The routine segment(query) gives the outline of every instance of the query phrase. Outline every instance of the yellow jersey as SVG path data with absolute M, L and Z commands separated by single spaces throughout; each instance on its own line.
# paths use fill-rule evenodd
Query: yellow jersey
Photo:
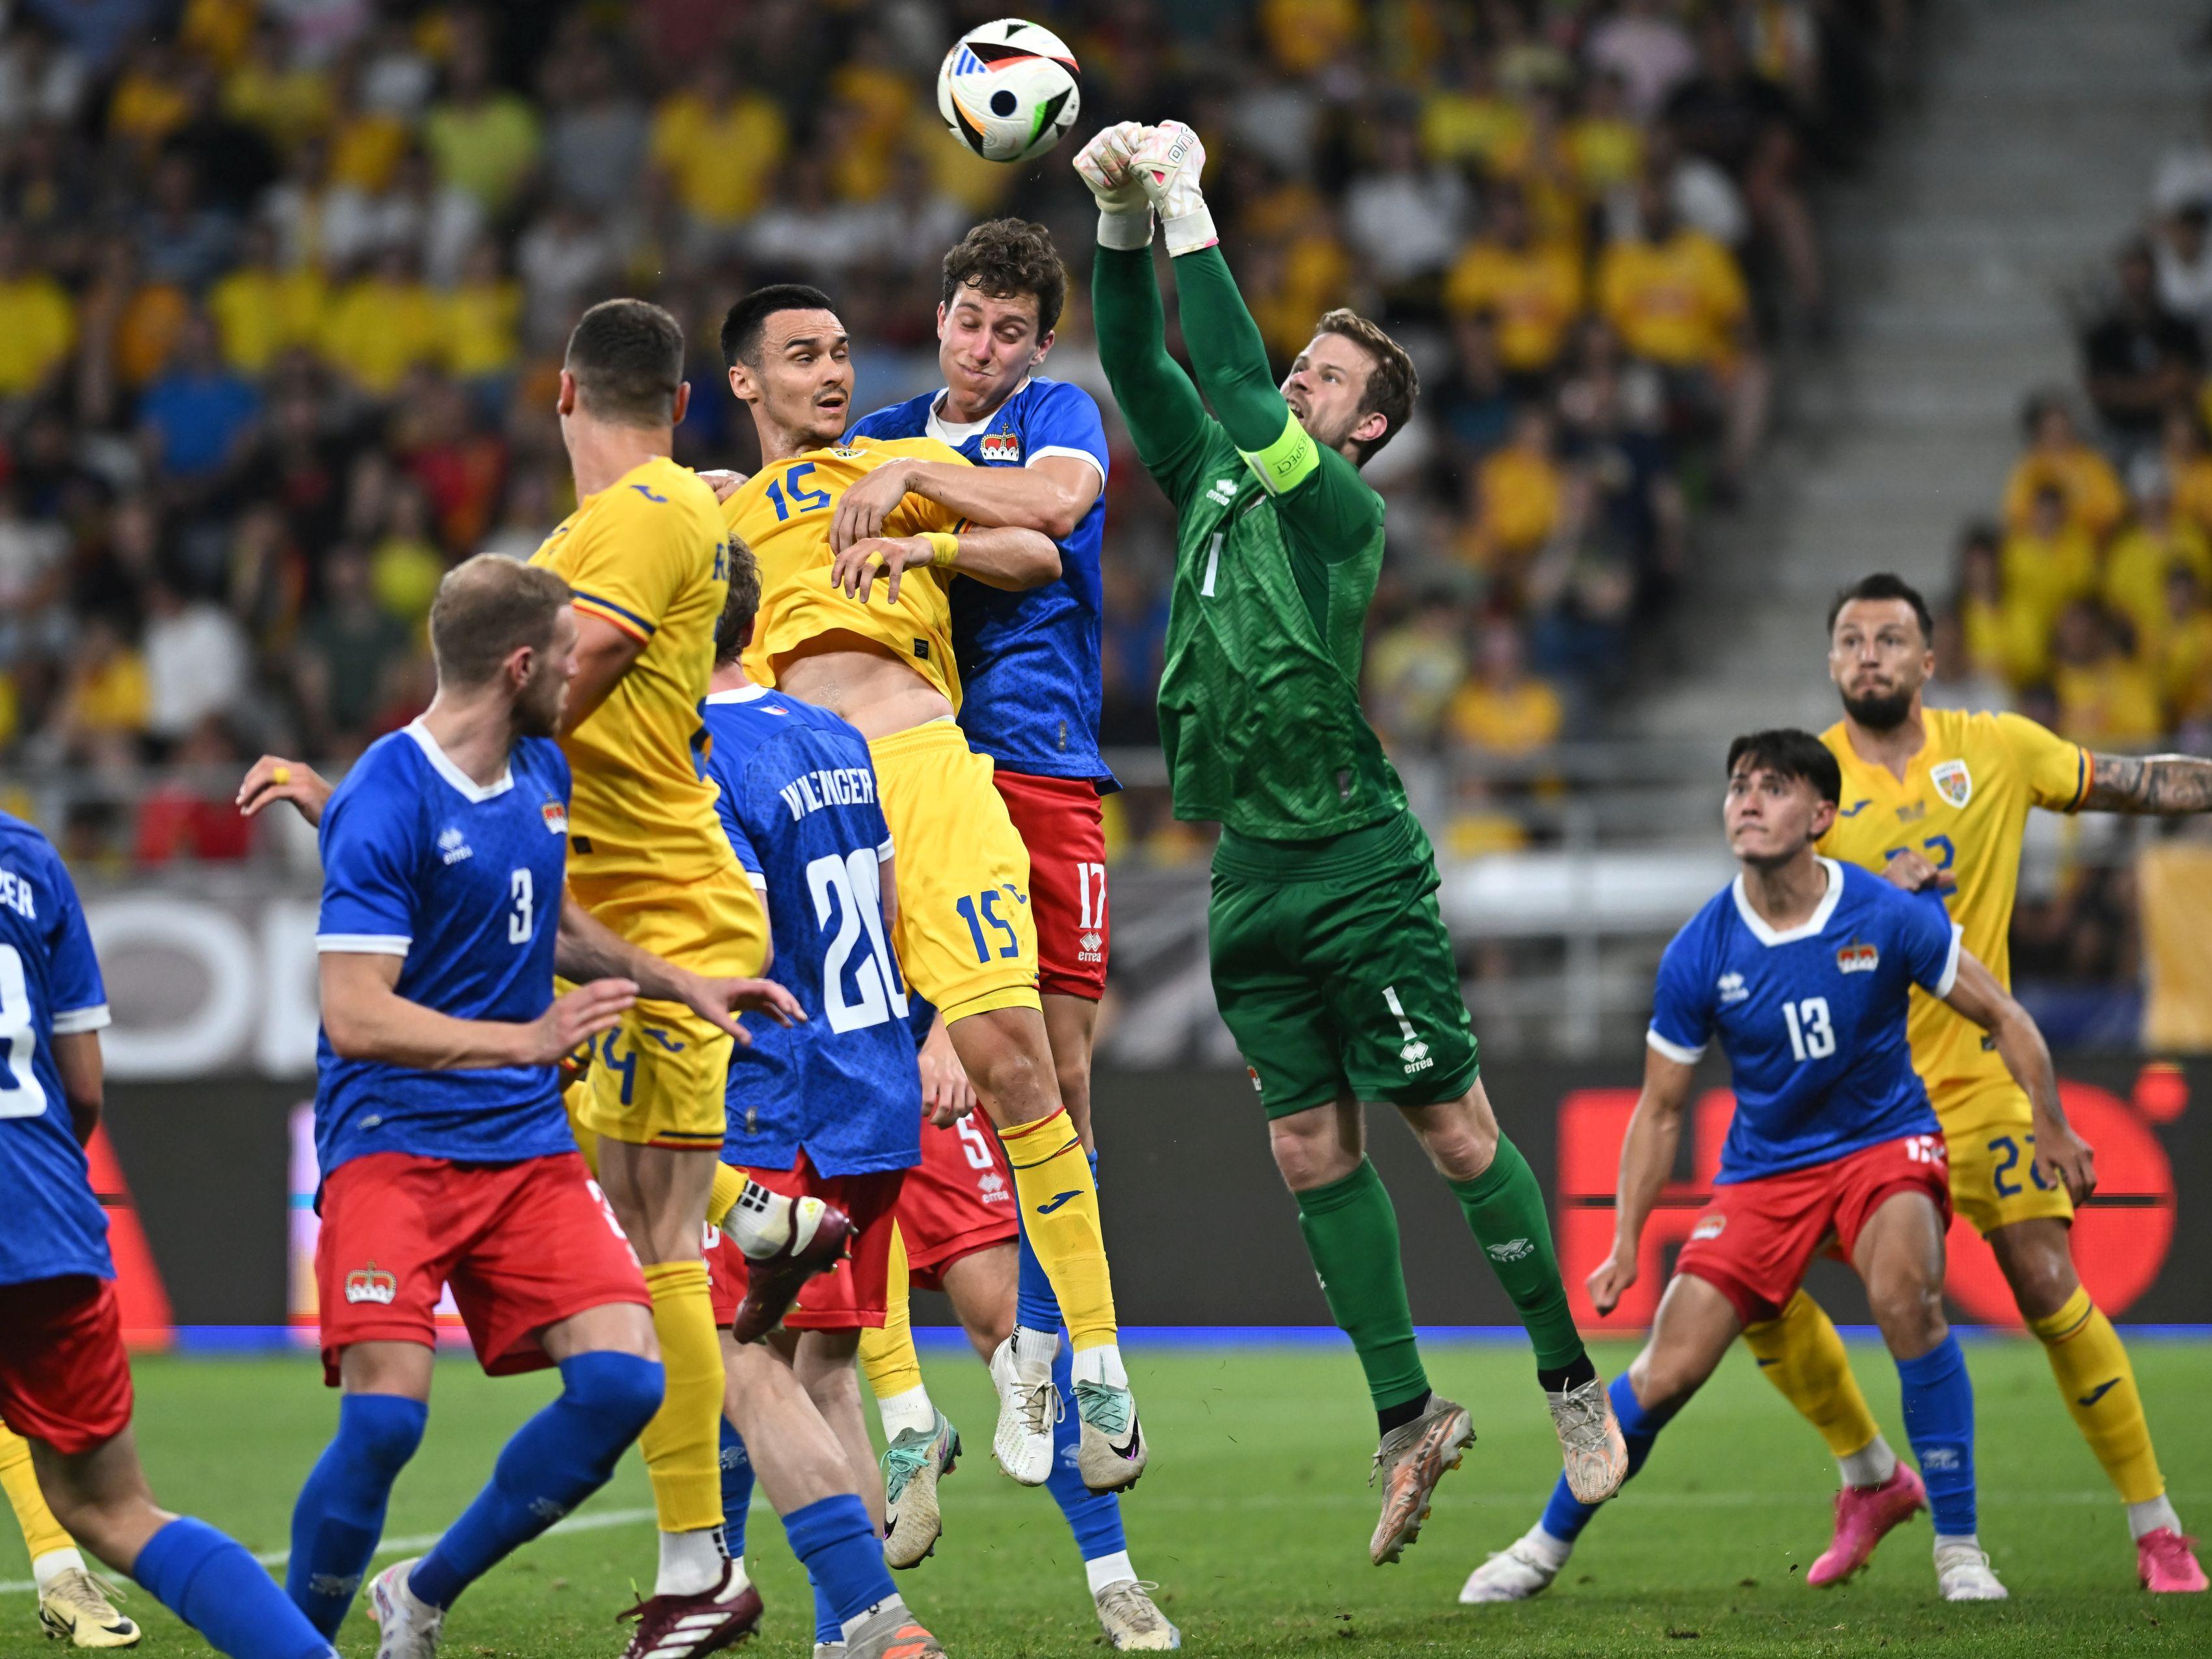
M 880 580 L 866 603 L 849 598 L 829 580 L 833 561 L 829 533 L 836 503 L 845 489 L 882 464 L 903 458 L 967 464 L 958 453 L 933 438 L 885 440 L 862 437 L 766 465 L 720 505 L 723 525 L 751 549 L 761 572 L 762 597 L 753 638 L 743 660 L 747 674 L 759 684 L 775 684 L 775 662 L 808 641 L 834 630 L 862 636 L 910 665 L 958 708 L 962 693 L 952 646 L 951 610 L 945 574 L 927 566 L 904 573 L 896 605 L 887 604 Z M 954 532 L 966 522 L 955 511 L 909 493 L 886 520 L 882 534 L 898 538 L 933 531 Z
M 2026 819 L 2032 806 L 2068 812 L 2078 808 L 2090 785 L 2091 765 L 2086 750 L 2015 714 L 1923 709 L 1925 741 L 1900 781 L 1885 767 L 1856 756 L 1839 721 L 1821 736 L 1841 765 L 1842 796 L 1837 822 L 1819 845 L 1822 854 L 1880 872 L 1898 851 L 1915 850 L 1957 880 L 1946 902 L 1967 950 L 2009 988 L 2008 942 Z M 1982 1030 L 1915 987 L 1909 1028 L 1914 1065 L 1939 1105 L 2009 1077 Z
M 572 875 L 583 878 L 621 877 L 678 884 L 737 866 L 716 814 L 714 787 L 702 775 L 706 735 L 698 709 L 710 686 L 715 628 L 728 592 L 728 544 L 712 491 L 695 473 L 665 457 L 655 457 L 582 501 L 532 558 L 568 581 L 575 607 L 643 641 L 644 648 L 599 707 L 562 740 L 574 777 L 569 817 Z

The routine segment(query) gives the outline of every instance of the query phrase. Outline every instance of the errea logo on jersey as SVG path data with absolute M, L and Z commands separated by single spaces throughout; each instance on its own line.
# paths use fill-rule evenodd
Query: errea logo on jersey
M 440 833 L 436 843 L 445 865 L 449 866 L 472 857 L 472 848 L 467 844 L 464 832 L 457 826 L 449 826 Z
M 1723 1005 L 1732 1005 L 1746 1000 L 1749 994 L 1741 973 L 1730 972 L 1721 975 L 1716 982 L 1717 1000 Z
M 343 1283 L 343 1294 L 348 1304 L 373 1304 L 390 1306 L 396 1299 L 397 1277 L 388 1271 L 376 1268 L 372 1261 L 364 1267 L 349 1273 Z
M 1236 492 L 1237 482 L 1232 478 L 1218 479 L 1206 491 L 1206 499 L 1215 505 L 1224 507 L 1230 504 Z
M 1837 965 L 1844 974 L 1872 971 L 1879 966 L 1879 948 L 1869 942 L 1855 940 L 1838 949 L 1836 954 Z

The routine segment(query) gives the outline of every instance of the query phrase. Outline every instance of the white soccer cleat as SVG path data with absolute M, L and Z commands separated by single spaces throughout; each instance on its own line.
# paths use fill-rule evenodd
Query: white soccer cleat
M 380 1627 L 375 1659 L 436 1659 L 444 1612 L 420 1601 L 408 1586 L 408 1577 L 418 1560 L 412 1559 L 398 1563 L 376 1576 L 368 1589 L 368 1615 Z
M 50 1637 L 85 1649 L 115 1649 L 136 1646 L 141 1640 L 141 1629 L 112 1605 L 123 1592 L 78 1565 L 55 1573 L 39 1593 L 39 1619 Z
M 1181 1632 L 1161 1612 L 1147 1592 L 1158 1587 L 1148 1581 L 1120 1580 L 1099 1590 L 1094 1597 L 1099 1620 L 1109 1646 L 1119 1651 L 1178 1651 L 1182 1644 Z
M 1457 1596 L 1460 1604 L 1473 1605 L 1525 1601 L 1539 1594 L 1553 1583 L 1564 1563 L 1555 1563 L 1532 1531 L 1504 1551 L 1492 1553 L 1485 1563 L 1472 1572 Z
M 1603 1380 L 1595 1378 L 1577 1388 L 1563 1392 L 1547 1392 L 1546 1397 L 1562 1451 L 1564 1472 L 1570 1490 L 1578 1502 L 1587 1504 L 1601 1504 L 1616 1494 L 1627 1475 L 1628 1452 Z
M 1940 1595 L 1949 1602 L 2008 1600 L 2009 1593 L 1990 1568 L 1987 1553 L 1971 1543 L 1939 1543 L 1934 1553 Z
M 1064 1406 L 1052 1379 L 1050 1358 L 1046 1358 L 1042 1370 L 1016 1361 L 1014 1337 L 1010 1336 L 994 1351 L 988 1368 L 1001 1405 L 993 1442 L 993 1454 L 1004 1470 L 1018 1483 L 1029 1486 L 1044 1486 L 1053 1471 L 1053 1431 Z

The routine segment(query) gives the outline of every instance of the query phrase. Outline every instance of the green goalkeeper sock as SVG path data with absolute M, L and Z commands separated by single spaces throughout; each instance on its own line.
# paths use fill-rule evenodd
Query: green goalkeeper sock
M 1471 1180 L 1449 1182 L 1472 1231 L 1530 1335 L 1540 1374 L 1581 1373 L 1589 1364 L 1584 1346 L 1571 1317 L 1540 1184 L 1524 1158 L 1502 1132 L 1490 1167 Z
M 1391 1199 L 1372 1163 L 1364 1158 L 1352 1174 L 1324 1186 L 1296 1193 L 1301 1229 L 1333 1316 L 1352 1340 L 1366 1377 L 1378 1414 L 1426 1398 L 1430 1388 L 1418 1351 L 1402 1271 L 1399 1231 Z

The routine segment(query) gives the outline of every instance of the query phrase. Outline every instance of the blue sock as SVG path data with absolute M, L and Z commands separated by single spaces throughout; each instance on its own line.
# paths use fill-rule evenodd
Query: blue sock
M 241 1546 L 197 1518 L 179 1517 L 161 1527 L 143 1547 L 131 1569 L 131 1577 L 155 1598 L 199 1632 L 213 1648 L 234 1659 L 337 1659 L 329 1640 L 314 1628 L 265 1571 Z
M 1974 1468 L 1974 1404 L 1972 1385 L 1956 1336 L 1948 1333 L 1941 1345 L 1917 1358 L 1895 1362 L 1900 1380 L 1905 1425 L 1929 1496 L 1936 1534 L 1952 1536 L 1972 1535 L 1977 1531 L 1977 1501 Z
M 1047 1273 L 1034 1252 L 1024 1224 L 1018 1237 L 1018 1253 L 1017 1325 L 1036 1331 L 1060 1331 L 1063 1316 Z M 1088 1155 L 1096 1183 L 1098 1160 L 1095 1152 Z
M 1661 1429 L 1671 1419 L 1674 1411 L 1646 1410 L 1638 1401 L 1626 1372 L 1621 1373 L 1609 1385 L 1608 1393 L 1622 1431 L 1628 1454 L 1627 1478 L 1632 1478 L 1642 1468 Z M 1562 1474 L 1540 1522 L 1545 1533 L 1565 1542 L 1574 1542 L 1600 1506 L 1583 1504 L 1573 1497 Z
M 519 1546 L 537 1536 L 605 1483 L 623 1451 L 634 1442 L 661 1403 L 665 1376 L 660 1364 L 625 1353 L 591 1351 L 561 1363 L 563 1392 L 517 1430 L 501 1453 L 491 1480 L 409 1577 L 410 1589 L 433 1607 L 448 1608 L 464 1589 Z
M 1080 1423 L 1073 1405 L 1071 1346 L 1063 1340 L 1054 1362 L 1053 1380 L 1065 1407 L 1054 1430 L 1054 1458 L 1047 1485 L 1067 1522 L 1085 1561 L 1126 1550 L 1127 1544 L 1116 1493 L 1094 1493 L 1086 1487 L 1076 1465 L 1074 1449 L 1079 1438 Z
M 802 1507 L 782 1517 L 788 1542 L 817 1586 L 817 1620 L 821 1628 L 836 1627 L 837 1634 L 826 1639 L 842 1641 L 842 1622 L 897 1594 L 883 1558 L 882 1541 L 858 1495 L 840 1493 Z
M 732 1558 L 741 1559 L 744 1553 L 748 1515 L 755 1483 L 755 1474 L 744 1442 L 726 1416 L 720 1422 L 720 1461 L 726 1549 Z
M 842 1644 L 844 1639 L 842 1625 L 820 1582 L 810 1573 L 809 1581 L 814 1601 L 816 1617 L 816 1642 L 817 1645 Z
M 325 1637 L 335 1637 L 352 1603 L 383 1531 L 390 1490 L 401 1470 L 418 1447 L 427 1422 L 427 1404 L 402 1396 L 378 1393 L 342 1395 L 337 1435 L 325 1449 L 301 1489 L 294 1511 L 286 1587 L 291 1600 Z

